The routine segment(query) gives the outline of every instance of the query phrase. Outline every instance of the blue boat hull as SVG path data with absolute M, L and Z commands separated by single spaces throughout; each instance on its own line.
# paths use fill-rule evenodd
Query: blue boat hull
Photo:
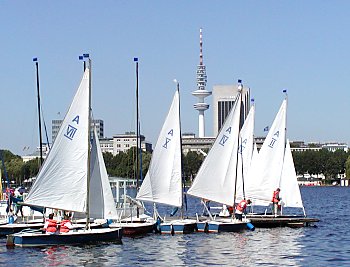
M 103 229 L 95 229 L 84 231 L 71 232 L 62 234 L 49 234 L 27 233 L 20 233 L 7 236 L 7 246 L 34 247 L 48 246 L 55 245 L 76 245 L 101 243 L 106 242 L 121 243 L 122 233 L 122 229 L 120 228 L 110 229 L 107 228 Z
M 225 232 L 240 232 L 245 230 L 248 229 L 247 224 L 246 222 L 226 222 L 215 221 L 211 221 L 203 223 L 207 225 L 203 226 L 204 232 L 214 233 Z
M 172 234 L 170 235 L 179 234 L 188 234 L 193 233 L 196 229 L 197 226 L 195 221 L 193 220 L 176 220 L 178 221 L 174 221 L 160 224 L 160 230 L 161 234 Z
M 206 222 L 197 222 L 197 231 L 200 232 L 208 232 L 208 223 Z

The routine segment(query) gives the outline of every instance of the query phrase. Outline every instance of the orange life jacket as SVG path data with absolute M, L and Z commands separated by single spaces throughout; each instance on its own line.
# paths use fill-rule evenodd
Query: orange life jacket
M 62 220 L 60 224 L 60 233 L 64 232 L 63 233 L 69 232 L 70 229 L 66 226 L 66 223 L 71 221 L 68 220 Z
M 246 208 L 247 206 L 247 202 L 246 200 L 242 200 L 236 207 L 236 210 L 241 211 L 239 212 L 243 212 Z
M 232 214 L 233 212 L 233 208 L 234 207 L 230 206 L 228 208 L 229 213 Z
M 56 220 L 51 219 L 47 219 L 48 223 L 48 225 L 46 229 L 46 232 L 50 232 L 52 233 L 56 232 L 57 228 L 57 224 Z
M 278 203 L 280 199 L 279 194 L 279 190 L 278 192 L 277 190 L 273 192 L 273 196 L 272 201 L 274 203 Z

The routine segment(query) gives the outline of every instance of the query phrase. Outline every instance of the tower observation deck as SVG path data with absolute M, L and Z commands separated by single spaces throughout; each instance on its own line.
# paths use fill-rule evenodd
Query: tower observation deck
M 198 101 L 195 105 L 194 103 L 194 108 L 199 111 L 198 124 L 198 137 L 205 137 L 205 124 L 204 111 L 205 111 L 209 108 L 209 104 L 205 103 L 204 100 L 207 96 L 211 95 L 211 92 L 206 90 L 205 87 L 207 82 L 206 67 L 203 63 L 203 52 L 202 47 L 203 43 L 202 34 L 202 29 L 200 29 L 200 61 L 198 66 L 197 64 L 197 70 L 196 74 L 197 78 L 197 90 L 193 92 L 192 93 L 193 96 L 197 97 Z

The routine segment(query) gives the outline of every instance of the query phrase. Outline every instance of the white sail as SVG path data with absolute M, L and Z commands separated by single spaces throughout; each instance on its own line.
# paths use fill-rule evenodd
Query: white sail
M 181 149 L 179 107 L 179 92 L 176 91 L 168 114 L 164 123 L 153 152 L 151 161 L 148 172 L 144 180 L 136 197 L 139 200 L 161 203 L 173 206 L 182 207 L 182 184 Z
M 251 167 L 246 182 L 246 196 L 253 200 L 253 204 L 257 204 L 258 200 L 260 205 L 262 200 L 267 205 L 271 202 L 273 191 L 280 186 L 280 178 L 282 173 L 282 169 L 284 157 L 286 134 L 286 117 L 287 99 L 285 99 L 281 106 L 259 153 L 257 159 Z
M 245 181 L 248 172 L 251 165 L 254 146 L 254 132 L 255 110 L 254 104 L 251 108 L 239 134 L 240 136 L 239 140 L 238 157 L 237 172 L 236 195 L 237 193 L 236 201 L 240 200 L 244 197 L 243 190 L 245 186 Z
M 94 218 L 103 219 L 118 219 L 119 217 L 117 213 L 116 206 L 113 196 L 109 181 L 108 176 L 103 157 L 99 141 L 97 136 L 96 129 L 94 129 L 94 132 L 91 150 L 91 162 L 90 166 L 91 170 L 90 185 L 89 209 L 89 213 L 90 217 Z
M 240 100 L 240 93 L 239 93 L 232 109 L 226 119 L 211 149 L 201 166 L 191 187 L 187 193 L 194 196 L 214 201 L 220 203 L 232 206 L 234 202 L 234 196 L 236 173 L 236 169 L 238 145 L 238 138 L 240 118 L 241 101 Z
M 89 106 L 89 70 L 87 67 L 86 70 L 70 107 L 61 126 L 57 136 L 49 154 L 42 167 L 25 201 L 26 204 L 58 209 L 82 212 L 86 212 L 87 186 L 87 170 L 88 166 L 87 162 L 88 154 Z
M 285 153 L 282 173 L 280 183 L 280 196 L 283 202 L 285 207 L 292 207 L 303 208 L 303 205 L 300 190 L 297 182 L 297 178 L 296 174 L 292 155 L 290 147 L 289 140 L 287 142 Z

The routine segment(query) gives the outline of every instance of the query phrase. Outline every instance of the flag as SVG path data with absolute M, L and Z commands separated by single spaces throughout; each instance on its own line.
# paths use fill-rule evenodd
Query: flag
M 79 60 L 83 60 L 83 56 L 79 56 Z
M 283 93 L 287 93 L 287 90 L 285 89 L 284 88 Z
M 37 62 L 37 58 L 33 58 L 33 62 Z
M 134 62 L 138 62 L 138 58 L 136 57 L 134 57 Z
M 264 128 L 264 132 L 269 130 L 269 126 L 267 126 Z

